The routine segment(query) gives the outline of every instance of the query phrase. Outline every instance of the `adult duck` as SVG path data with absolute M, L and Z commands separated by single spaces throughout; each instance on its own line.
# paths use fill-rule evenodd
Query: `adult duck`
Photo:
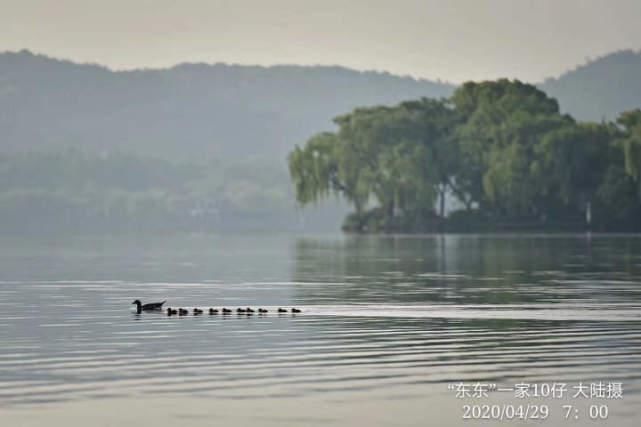
M 303 312 L 301 310 L 296 308 L 292 308 L 291 311 L 291 313 L 296 314 L 294 313 L 299 313 Z
M 137 314 L 139 314 L 143 312 L 144 311 L 161 311 L 163 305 L 166 301 L 159 302 L 153 303 L 142 304 L 140 300 L 136 299 L 132 304 L 135 304 L 137 307 Z
M 210 308 L 209 309 L 209 314 L 211 315 L 215 315 L 219 313 L 218 309 Z

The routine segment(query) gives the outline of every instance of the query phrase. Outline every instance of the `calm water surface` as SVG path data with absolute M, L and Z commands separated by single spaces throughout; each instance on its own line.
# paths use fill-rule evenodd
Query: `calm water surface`
M 637 425 L 641 415 L 641 238 L 637 236 L 537 236 L 311 237 L 261 235 L 257 236 L 209 236 L 21 239 L 4 238 L 0 245 L 0 419 L 19 425 L 115 425 L 144 419 L 155 424 L 212 425 L 212 420 L 240 425 L 463 425 L 463 404 L 548 404 L 551 416 L 540 425 Z M 511 392 L 491 392 L 487 399 L 457 399 L 450 384 L 481 382 L 508 388 L 518 383 L 595 383 L 622 382 L 623 398 L 582 400 L 516 399 Z M 271 310 L 267 316 L 214 316 L 171 318 L 161 314 L 135 315 L 131 301 L 138 298 L 144 301 L 167 300 L 169 306 L 200 307 L 262 306 Z M 608 405 L 607 421 L 590 421 L 588 404 Z M 294 317 L 272 313 L 277 306 L 300 307 L 304 313 Z M 565 421 L 562 404 L 576 404 L 578 413 Z

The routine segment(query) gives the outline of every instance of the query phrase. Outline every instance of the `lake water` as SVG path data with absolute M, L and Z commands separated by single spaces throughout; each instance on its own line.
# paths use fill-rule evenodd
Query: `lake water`
M 464 420 L 466 406 L 496 405 L 505 418 L 511 410 L 547 411 L 549 415 L 535 423 L 546 426 L 589 425 L 637 426 L 641 415 L 641 238 L 637 236 L 560 235 L 448 236 L 212 236 L 195 235 L 167 237 L 51 238 L 38 240 L 3 238 L 0 248 L 0 425 L 38 426 L 194 425 L 389 426 L 530 425 L 532 421 Z M 166 300 L 170 307 L 265 307 L 271 311 L 265 316 L 188 316 L 181 318 L 152 313 L 136 315 L 131 302 L 138 298 L 144 301 Z M 533 396 L 549 387 L 563 388 L 568 390 L 555 398 Z M 304 313 L 294 316 L 273 313 L 278 306 L 301 308 Z M 528 383 L 529 398 L 516 395 Z M 589 396 L 572 396 L 584 385 Z

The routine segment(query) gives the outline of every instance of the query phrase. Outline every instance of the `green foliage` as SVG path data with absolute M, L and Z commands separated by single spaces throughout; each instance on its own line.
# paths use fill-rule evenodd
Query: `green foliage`
M 579 124 L 572 123 L 545 134 L 536 148 L 536 154 L 540 161 L 541 182 L 545 187 L 545 194 L 548 198 L 556 196 L 564 205 L 580 209 L 593 199 L 609 164 L 610 151 L 615 148 L 613 142 L 617 135 L 617 129 L 613 125 L 589 123 Z
M 336 133 L 324 133 L 311 138 L 303 148 L 297 147 L 290 156 L 290 174 L 295 184 L 298 201 L 302 205 L 322 199 L 330 193 L 343 196 L 354 205 L 356 211 L 345 220 L 344 229 L 359 231 L 412 231 L 448 228 L 449 224 L 462 228 L 463 218 L 474 218 L 475 225 L 485 221 L 526 222 L 530 224 L 583 223 L 588 206 L 597 205 L 598 224 L 605 228 L 615 225 L 606 220 L 616 202 L 611 196 L 616 193 L 625 209 L 613 216 L 634 226 L 640 200 L 630 199 L 630 182 L 641 182 L 641 112 L 637 110 L 623 114 L 618 122 L 621 128 L 611 123 L 578 123 L 571 117 L 560 113 L 558 103 L 536 87 L 516 81 L 501 80 L 493 82 L 467 83 L 460 87 L 449 100 L 420 99 L 389 107 L 359 108 L 334 120 L 338 127 Z M 459 200 L 468 212 L 476 205 L 479 214 L 456 214 L 447 222 L 442 203 L 436 208 L 436 201 L 444 201 L 446 193 Z M 628 178 L 621 175 L 623 169 L 629 174 Z
M 533 152 L 542 135 L 565 124 L 570 119 L 560 116 L 557 102 L 533 86 L 516 81 L 500 80 L 495 82 L 467 83 L 457 90 L 451 100 L 464 119 L 456 131 L 465 167 L 460 170 L 460 181 L 466 184 L 465 191 L 483 207 L 503 216 L 525 216 L 536 215 L 538 183 L 534 175 L 538 167 Z
M 619 231 L 638 230 L 639 224 L 641 217 L 641 203 L 638 202 L 637 193 L 638 189 L 632 178 L 626 173 L 622 163 L 615 163 L 608 166 L 602 181 L 597 189 L 595 201 L 595 213 L 597 224 L 600 228 Z
M 380 207 L 380 228 L 393 228 L 401 211 L 406 217 L 433 204 L 442 188 L 451 184 L 457 156 L 455 151 L 458 146 L 449 138 L 458 116 L 445 101 L 422 99 L 417 101 L 403 103 L 396 107 L 361 108 L 335 119 L 338 129 L 337 133 L 323 133 L 311 138 L 303 148 L 296 147 L 289 157 L 290 173 L 294 183 L 298 202 L 303 205 L 314 202 L 330 194 L 341 195 L 354 205 L 357 216 L 350 219 L 357 228 L 364 228 L 369 220 L 364 219 L 360 226 L 356 220 L 368 203 L 373 203 Z
M 0 155 L 0 233 L 83 231 L 88 232 L 181 230 L 228 229 L 244 226 L 249 222 L 258 226 L 262 223 L 276 224 L 280 221 L 291 221 L 295 219 L 293 195 L 287 192 L 288 178 L 286 173 L 276 166 L 272 168 L 252 161 L 225 164 L 213 163 L 179 163 L 118 152 L 98 154 L 79 150 L 18 153 Z
M 624 135 L 623 142 L 625 157 L 625 167 L 626 171 L 634 180 L 638 186 L 638 194 L 641 199 L 641 110 L 638 109 L 621 114 L 617 122 L 624 127 Z
M 294 182 L 298 202 L 304 204 L 315 202 L 331 193 L 338 193 L 345 190 L 345 196 L 351 199 L 353 193 L 347 192 L 339 174 L 339 160 L 341 156 L 338 152 L 342 148 L 335 135 L 328 133 L 323 133 L 311 138 L 304 149 L 296 147 L 289 157 L 289 169 Z

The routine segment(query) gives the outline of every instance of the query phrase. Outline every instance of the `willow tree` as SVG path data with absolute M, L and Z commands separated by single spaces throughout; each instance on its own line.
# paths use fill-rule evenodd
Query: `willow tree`
M 458 180 L 467 194 L 480 205 L 481 209 L 503 216 L 530 216 L 537 213 L 540 184 L 538 180 L 535 148 L 545 134 L 566 124 L 570 119 L 560 115 L 558 103 L 534 86 L 516 81 L 501 80 L 489 82 L 466 83 L 453 94 L 452 101 L 463 122 L 455 131 L 464 167 L 459 168 Z
M 534 86 L 516 81 L 501 80 L 492 82 L 467 83 L 460 87 L 449 100 L 418 99 L 389 107 L 359 108 L 335 119 L 336 132 L 316 135 L 290 154 L 290 170 L 300 204 L 312 203 L 331 194 L 343 196 L 355 206 L 356 214 L 350 216 L 349 225 L 356 229 L 395 230 L 408 231 L 431 228 L 437 199 L 441 201 L 439 213 L 443 217 L 445 194 L 454 194 L 470 208 L 476 206 L 485 219 L 527 221 L 536 220 L 576 220 L 592 202 L 599 212 L 599 221 L 627 223 L 638 227 L 637 213 L 641 212 L 641 109 L 625 113 L 618 120 L 620 128 L 611 123 L 578 123 L 568 115 L 560 114 L 558 102 Z
M 398 108 L 409 117 L 413 131 L 410 139 L 425 152 L 423 165 L 423 180 L 430 190 L 438 192 L 439 206 L 439 214 L 442 219 L 445 215 L 445 199 L 448 192 L 454 195 L 462 201 L 466 202 L 466 195 L 457 181 L 457 176 L 460 172 L 461 162 L 459 146 L 454 137 L 454 131 L 459 124 L 460 117 L 448 101 L 423 98 L 416 101 L 410 101 L 400 104 Z
M 641 198 L 641 110 L 637 109 L 631 111 L 625 112 L 618 118 L 617 122 L 624 127 L 625 134 L 623 139 L 623 143 L 625 158 L 625 168 L 627 173 L 633 178 L 637 185 L 639 198 Z
M 450 138 L 455 122 L 456 115 L 452 108 L 444 101 L 421 99 L 389 107 L 359 108 L 334 120 L 338 128 L 337 133 L 322 133 L 311 138 L 303 148 L 297 147 L 289 157 L 290 170 L 299 203 L 304 204 L 314 202 L 333 193 L 342 195 L 355 206 L 357 214 L 361 214 L 366 204 L 380 212 L 382 228 L 389 228 L 396 219 L 423 216 L 433 212 L 435 201 L 439 194 L 443 195 L 446 188 L 454 186 L 458 156 Z
M 362 176 L 367 177 L 368 187 L 377 204 L 383 209 L 385 220 L 417 210 L 432 210 L 437 193 L 437 186 L 444 174 L 440 168 L 447 166 L 438 160 L 446 157 L 437 146 L 436 135 L 444 134 L 445 125 L 441 126 L 433 124 L 442 118 L 429 113 L 428 109 L 435 110 L 443 104 L 439 101 L 425 100 L 405 103 L 393 107 L 362 108 L 336 119 L 339 129 L 338 135 L 344 144 L 345 167 L 358 167 Z
M 289 168 L 291 177 L 294 183 L 297 201 L 302 205 L 318 202 L 332 194 L 344 197 L 353 204 L 358 212 L 362 210 L 368 195 L 359 188 L 358 176 L 344 167 L 343 146 L 335 133 L 325 132 L 312 137 L 303 148 L 297 146 L 289 156 Z
M 542 206 L 546 212 L 550 213 L 561 210 L 571 214 L 583 214 L 592 204 L 595 199 L 611 163 L 611 153 L 617 134 L 617 129 L 609 123 L 577 123 L 570 121 L 563 126 L 544 135 L 535 148 L 536 154 L 541 195 L 543 200 Z

